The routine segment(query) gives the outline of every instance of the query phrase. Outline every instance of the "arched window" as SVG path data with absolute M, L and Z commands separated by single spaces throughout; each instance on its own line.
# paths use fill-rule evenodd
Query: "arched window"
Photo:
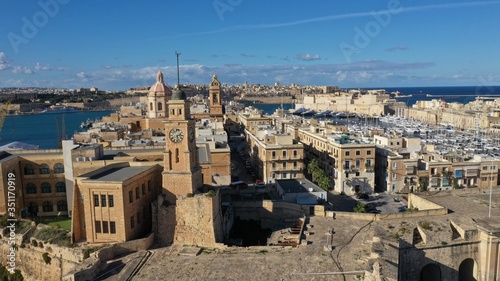
M 57 182 L 55 186 L 56 186 L 56 192 L 66 192 L 66 187 L 65 182 Z
M 53 206 L 52 202 L 48 201 L 45 201 L 42 206 L 43 213 L 44 212 L 53 212 Z
M 64 165 L 60 163 L 56 163 L 54 166 L 54 173 L 64 173 Z
M 474 259 L 469 258 L 464 260 L 463 260 L 459 267 L 459 281 L 477 281 L 477 270 Z
M 26 186 L 26 193 L 29 194 L 35 194 L 37 193 L 36 186 L 36 185 L 32 183 L 28 183 Z
M 26 166 L 25 164 L 24 170 L 24 174 L 27 175 L 31 175 L 35 174 L 35 169 L 34 171 L 33 165 L 29 164 L 27 164 Z
M 48 174 L 50 173 L 50 169 L 48 165 L 46 164 L 41 164 L 39 168 L 40 174 Z
M 154 103 L 150 102 L 150 111 L 153 111 L 153 104 Z
M 58 200 L 57 206 L 57 210 L 60 211 L 67 211 L 67 202 L 63 200 L 59 201 Z
M 423 267 L 420 273 L 420 280 L 423 281 L 441 281 L 441 271 L 438 265 L 434 264 L 427 264 L 427 265 Z
M 158 110 L 162 110 L 162 103 L 160 102 L 158 102 Z
M 44 193 L 51 193 L 51 187 L 50 183 L 45 182 L 41 184 L 41 192 Z
M 38 211 L 38 206 L 36 202 L 31 202 L 30 201 L 29 206 L 28 208 L 30 212 L 34 214 L 38 213 L 39 209 Z

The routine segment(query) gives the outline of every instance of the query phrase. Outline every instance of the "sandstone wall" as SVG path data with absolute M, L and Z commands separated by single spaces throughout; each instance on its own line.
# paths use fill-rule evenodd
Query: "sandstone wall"
M 460 264 L 466 259 L 470 258 L 474 260 L 477 268 L 479 246 L 479 242 L 471 242 L 459 244 L 440 245 L 429 247 L 419 247 L 418 249 L 401 240 L 399 256 L 399 275 L 398 280 L 415 281 L 420 280 L 420 275 L 423 268 L 429 264 L 434 264 L 438 266 L 442 276 L 447 278 L 442 280 L 459 280 L 459 276 L 458 276 Z
M 144 238 L 133 240 L 121 243 L 114 244 L 106 248 L 101 249 L 97 253 L 92 255 L 84 261 L 68 270 L 64 276 L 60 280 L 68 281 L 87 280 L 93 280 L 98 273 L 104 268 L 106 261 L 110 260 L 119 255 L 135 252 L 141 250 L 148 250 L 154 242 L 154 235 L 153 233 Z
M 417 195 L 413 194 L 409 194 L 408 201 L 408 205 L 409 207 L 418 208 L 418 210 L 429 210 L 440 209 L 444 209 L 444 207 L 432 202 Z
M 217 242 L 221 242 L 220 232 L 222 228 L 219 208 L 215 201 L 218 201 L 218 196 L 211 196 L 204 194 L 200 194 L 193 197 L 178 197 L 176 204 L 176 223 L 174 240 L 173 244 L 186 245 L 196 245 L 213 247 L 217 246 Z
M 295 218 L 302 217 L 306 211 L 301 207 L 303 206 L 297 204 L 286 202 L 275 202 L 268 200 L 264 200 L 262 201 L 258 201 L 246 202 L 248 201 L 233 202 L 233 206 L 235 214 L 235 217 L 239 217 L 242 219 L 264 219 L 287 218 Z M 308 209 L 306 213 L 309 213 Z
M 22 270 L 21 271 L 25 280 L 30 281 L 49 280 L 61 280 L 63 275 L 70 271 L 79 261 L 83 260 L 83 256 L 81 249 L 61 247 L 47 243 L 43 243 L 43 249 L 36 245 L 36 247 L 29 243 L 25 243 L 23 248 L 19 246 L 16 252 L 16 269 Z M 5 239 L 0 239 L 0 264 L 7 264 L 7 256 L 10 246 Z M 42 255 L 46 252 L 51 259 L 50 263 L 46 264 Z

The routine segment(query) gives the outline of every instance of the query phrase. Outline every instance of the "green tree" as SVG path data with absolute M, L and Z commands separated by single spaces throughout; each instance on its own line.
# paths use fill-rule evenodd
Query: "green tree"
M 331 179 L 327 176 L 323 174 L 323 176 L 319 179 L 318 183 L 319 187 L 327 191 L 330 191 L 332 188 L 332 184 Z
M 353 208 L 353 212 L 358 213 L 366 213 L 366 207 L 363 203 L 359 202 L 358 202 L 356 206 Z
M 318 160 L 316 159 L 318 158 L 313 158 L 309 163 L 307 169 L 308 174 L 314 175 L 313 174 L 314 172 L 320 169 Z

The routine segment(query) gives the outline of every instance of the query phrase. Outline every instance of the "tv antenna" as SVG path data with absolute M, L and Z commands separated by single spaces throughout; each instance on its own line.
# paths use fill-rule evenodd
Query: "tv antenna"
M 175 53 L 177 61 L 177 84 L 180 88 L 180 76 L 179 72 L 180 74 L 179 69 L 179 57 L 181 54 L 181 53 L 176 51 Z

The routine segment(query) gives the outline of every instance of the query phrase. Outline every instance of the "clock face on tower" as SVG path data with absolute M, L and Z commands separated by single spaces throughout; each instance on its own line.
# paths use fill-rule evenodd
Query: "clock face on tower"
M 194 130 L 191 126 L 188 130 L 188 137 L 190 142 L 193 141 L 194 137 Z
M 170 140 L 175 143 L 177 143 L 183 140 L 183 132 L 179 129 L 172 129 L 169 134 Z

